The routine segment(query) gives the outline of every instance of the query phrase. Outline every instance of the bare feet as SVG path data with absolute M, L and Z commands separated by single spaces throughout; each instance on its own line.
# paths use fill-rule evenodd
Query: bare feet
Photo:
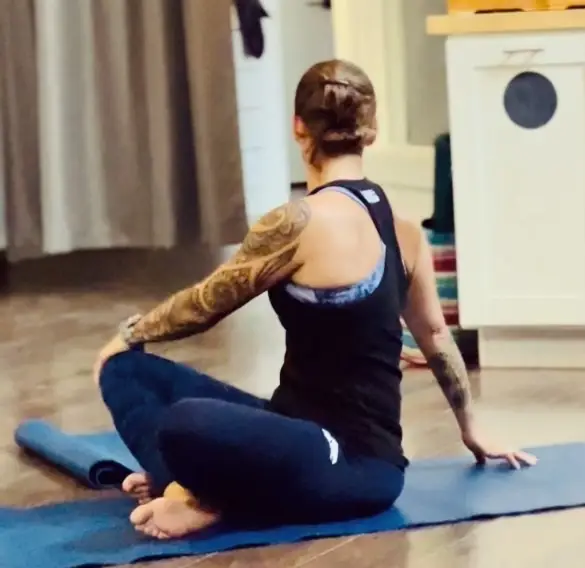
M 122 490 L 137 500 L 140 505 L 151 502 L 153 498 L 151 492 L 151 487 L 149 477 L 144 473 L 132 473 L 123 481 Z
M 219 515 L 198 508 L 195 503 L 175 500 L 162 497 L 138 507 L 132 512 L 130 519 L 136 530 L 152 537 L 163 540 L 183 537 L 211 526 L 219 521 Z

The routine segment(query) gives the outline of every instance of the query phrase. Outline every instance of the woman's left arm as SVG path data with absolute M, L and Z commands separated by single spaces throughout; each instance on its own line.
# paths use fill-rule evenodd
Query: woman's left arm
M 140 344 L 180 339 L 203 332 L 280 281 L 294 273 L 303 264 L 299 252 L 301 236 L 310 221 L 310 208 L 305 200 L 298 200 L 286 204 L 264 215 L 249 231 L 238 251 L 204 280 L 175 294 L 131 325 L 124 334 L 124 339 L 129 346 Z

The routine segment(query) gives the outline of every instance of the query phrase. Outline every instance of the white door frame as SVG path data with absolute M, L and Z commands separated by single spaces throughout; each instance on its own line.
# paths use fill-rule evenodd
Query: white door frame
M 364 68 L 374 83 L 378 99 L 379 139 L 366 154 L 367 175 L 377 182 L 392 188 L 399 187 L 427 190 L 433 190 L 434 152 L 432 146 L 416 146 L 408 144 L 406 65 L 404 34 L 403 3 L 409 0 L 367 0 L 367 10 L 362 2 L 354 0 L 335 0 L 332 4 L 335 49 L 336 57 L 352 61 Z

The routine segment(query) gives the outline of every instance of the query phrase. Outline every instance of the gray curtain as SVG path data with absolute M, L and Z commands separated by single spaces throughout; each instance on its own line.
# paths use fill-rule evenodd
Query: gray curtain
M 0 0 L 0 146 L 3 166 L 0 187 L 5 191 L 8 255 L 14 260 L 87 249 L 132 248 L 163 248 L 198 241 L 217 247 L 241 241 L 246 225 L 230 22 L 231 0 Z

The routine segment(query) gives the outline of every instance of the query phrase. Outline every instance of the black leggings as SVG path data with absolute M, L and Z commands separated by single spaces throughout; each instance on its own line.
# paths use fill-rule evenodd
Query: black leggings
M 252 522 L 314 523 L 349 519 L 379 513 L 392 505 L 402 491 L 405 476 L 400 469 L 383 460 L 345 455 L 330 434 L 314 423 L 288 417 L 266 410 L 267 402 L 175 362 L 143 352 L 129 351 L 114 356 L 105 363 L 100 378 L 102 395 L 121 438 L 161 491 L 174 480 L 187 489 L 206 505 L 236 519 Z

